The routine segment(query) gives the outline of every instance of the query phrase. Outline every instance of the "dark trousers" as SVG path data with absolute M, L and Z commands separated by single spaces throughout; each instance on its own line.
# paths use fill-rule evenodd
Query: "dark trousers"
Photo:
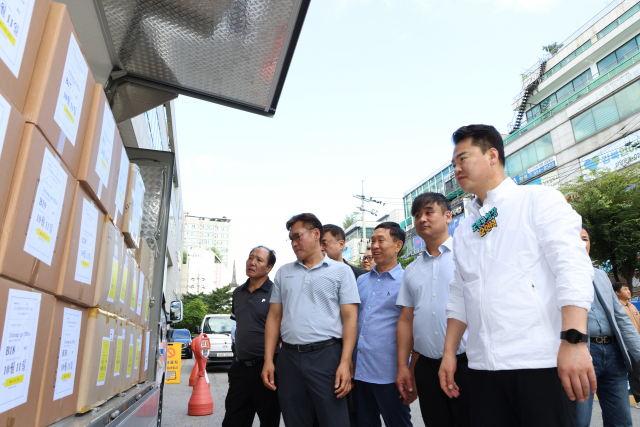
M 576 423 L 576 407 L 575 402 L 571 402 L 564 391 L 559 378 L 557 368 L 533 369 L 490 371 L 469 369 L 469 405 L 472 427 L 574 427 Z
M 276 363 L 276 373 L 278 377 L 278 391 L 284 422 L 287 427 L 312 427 L 314 409 L 321 427 L 349 427 L 349 419 L 346 398 L 339 399 L 335 393 L 335 381 L 336 371 L 340 363 L 342 348 L 342 344 L 337 344 L 315 351 L 302 353 L 282 347 Z
M 229 372 L 229 389 L 225 401 L 225 416 L 221 427 L 251 427 L 257 412 L 261 427 L 278 427 L 280 423 L 280 406 L 278 398 L 278 392 L 267 389 L 264 385 L 261 376 L 264 362 L 258 363 L 254 366 L 248 367 L 238 361 L 231 366 Z
M 467 356 L 463 353 L 457 357 L 457 367 L 454 379 L 460 390 L 460 396 L 456 398 L 450 398 L 441 390 L 438 373 L 442 359 L 431 359 L 422 355 L 418 357 L 415 368 L 415 377 L 419 400 L 420 408 L 425 426 L 444 427 L 466 427 L 470 426 L 469 409 L 469 374 Z
M 640 404 L 640 361 L 634 362 L 633 356 L 629 355 L 632 362 L 633 368 L 633 372 L 628 375 L 628 379 L 631 391 L 637 404 Z
M 353 391 L 357 424 L 358 427 L 381 427 L 381 421 L 380 417 L 382 416 L 386 427 L 410 427 L 412 426 L 409 406 L 403 405 L 403 399 L 399 397 L 399 393 L 395 383 L 387 384 L 375 384 L 356 380 Z

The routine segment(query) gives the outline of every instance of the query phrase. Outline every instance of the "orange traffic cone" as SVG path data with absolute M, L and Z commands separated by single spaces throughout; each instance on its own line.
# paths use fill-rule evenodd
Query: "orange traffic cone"
M 198 376 L 199 370 L 199 364 L 197 360 L 196 360 L 191 374 L 189 380 L 189 386 L 194 386 L 195 383 Z
M 191 397 L 188 406 L 188 415 L 195 416 L 209 415 L 213 413 L 214 407 L 210 389 L 210 385 L 208 379 L 206 371 L 206 360 L 205 356 L 210 348 L 210 343 L 206 334 L 201 334 L 195 341 L 194 348 L 203 349 L 205 354 L 204 356 L 202 351 L 195 352 L 196 360 L 198 367 L 198 372 Z

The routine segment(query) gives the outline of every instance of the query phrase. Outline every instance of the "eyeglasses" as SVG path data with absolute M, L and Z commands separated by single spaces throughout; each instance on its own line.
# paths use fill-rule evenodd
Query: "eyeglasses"
M 364 256 L 363 259 L 365 261 L 371 261 L 373 260 L 373 256 Z
M 312 231 L 315 229 L 310 229 L 303 232 L 299 233 L 298 233 L 292 236 L 288 239 L 286 239 L 292 243 L 295 242 L 299 242 L 302 234 L 306 233 L 307 232 Z

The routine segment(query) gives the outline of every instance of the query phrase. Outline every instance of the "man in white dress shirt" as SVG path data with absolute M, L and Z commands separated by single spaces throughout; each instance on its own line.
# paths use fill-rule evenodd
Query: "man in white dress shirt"
M 470 125 L 458 129 L 452 137 L 455 146 L 452 160 L 456 177 L 463 191 L 477 196 L 466 208 L 472 213 L 457 227 L 453 246 L 455 269 L 447 309 L 448 322 L 443 359 L 439 373 L 442 389 L 453 399 L 461 394 L 454 380 L 457 362 L 456 355 L 464 332 L 468 329 L 466 352 L 468 358 L 470 414 L 471 426 L 511 427 L 517 425 L 525 427 L 556 427 L 574 426 L 576 422 L 575 400 L 584 401 L 596 387 L 596 377 L 587 346 L 587 315 L 593 299 L 593 269 L 580 238 L 581 218 L 569 205 L 562 194 L 549 186 L 518 186 L 504 174 L 505 157 L 502 137 L 493 126 Z

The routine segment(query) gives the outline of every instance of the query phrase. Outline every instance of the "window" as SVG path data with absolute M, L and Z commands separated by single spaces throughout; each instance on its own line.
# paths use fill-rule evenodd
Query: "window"
M 554 107 L 557 103 L 565 100 L 569 96 L 575 93 L 575 91 L 582 89 L 585 82 L 591 79 L 592 76 L 590 68 L 585 71 L 557 91 L 527 111 L 526 115 L 528 121 L 531 121 L 548 109 Z
M 158 115 L 157 108 L 155 108 L 144 113 L 146 119 L 151 147 L 150 149 L 164 151 L 161 135 L 160 133 L 162 129 Z
M 583 140 L 599 131 L 636 112 L 640 111 L 640 82 L 636 82 L 608 98 L 571 120 L 576 142 Z
M 554 153 L 551 137 L 550 133 L 543 136 L 537 140 L 506 158 L 505 173 L 508 177 L 512 177 L 551 157 Z
M 630 56 L 638 52 L 638 38 L 640 38 L 640 34 L 630 40 L 622 46 L 615 51 L 608 55 L 597 63 L 598 71 L 600 74 L 605 73 L 609 71 L 618 64 L 625 60 Z

